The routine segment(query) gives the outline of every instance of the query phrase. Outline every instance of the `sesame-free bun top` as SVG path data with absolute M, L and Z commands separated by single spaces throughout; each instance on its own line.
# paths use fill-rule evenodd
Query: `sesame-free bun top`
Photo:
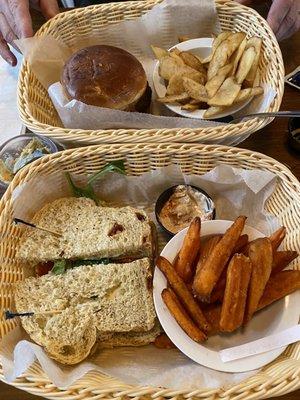
M 104 45 L 97 45 L 89 47 L 83 48 L 71 56 L 65 65 L 62 74 L 62 84 L 68 97 L 72 99 L 76 99 L 87 104 L 121 110 L 132 110 L 137 102 L 143 95 L 147 87 L 147 80 L 145 72 L 140 62 L 132 55 L 126 51 L 116 47 Z

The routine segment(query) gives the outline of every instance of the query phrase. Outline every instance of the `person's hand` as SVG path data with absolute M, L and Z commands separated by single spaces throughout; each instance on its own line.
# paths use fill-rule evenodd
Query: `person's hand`
M 300 29 L 300 0 L 274 0 L 271 6 L 268 14 L 267 21 L 277 37 L 278 41 L 285 39 L 291 36 L 295 33 Z M 256 2 L 249 0 L 235 0 L 240 3 L 248 6 Z
M 268 14 L 267 20 L 276 35 L 278 42 L 291 36 L 295 33 L 300 29 L 300 0 L 273 0 L 273 3 Z
M 26 37 L 31 37 L 33 34 L 32 23 L 29 10 L 30 6 L 39 9 L 46 18 L 49 19 L 56 15 L 59 11 L 57 0 L 0 0 L 0 56 L 14 67 L 17 63 L 17 59 L 11 51 L 8 45 L 9 44 L 16 48 L 13 40 Z

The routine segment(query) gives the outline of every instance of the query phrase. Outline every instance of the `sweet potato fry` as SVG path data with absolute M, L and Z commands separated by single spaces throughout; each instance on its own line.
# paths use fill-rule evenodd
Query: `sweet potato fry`
M 227 267 L 226 270 L 223 271 L 221 276 L 213 290 L 210 297 L 210 302 L 211 304 L 217 302 L 222 302 L 222 299 L 223 301 L 225 291 L 226 283 Z
M 227 270 L 228 266 L 226 266 L 223 271 L 220 277 L 211 294 L 210 299 L 210 303 L 214 303 L 218 301 L 222 301 L 224 296 L 226 281 Z M 245 235 L 241 235 L 232 253 L 232 256 L 237 253 L 240 253 L 243 248 L 248 245 L 248 234 L 243 234 Z
M 276 274 L 271 277 L 266 285 L 264 293 L 258 305 L 256 312 L 266 307 L 276 301 L 290 294 L 300 288 L 300 271 L 289 270 L 287 271 L 283 271 Z M 208 333 L 208 337 L 214 335 L 220 332 L 220 322 L 222 305 L 213 305 L 208 308 L 204 310 L 204 314 L 211 326 L 211 329 Z
M 201 245 L 200 249 L 199 258 L 197 264 L 196 269 L 197 273 L 201 268 L 205 260 L 207 259 L 215 245 L 219 242 L 222 236 L 223 235 L 214 235 L 205 239 Z
M 247 234 L 244 234 L 239 237 L 239 238 L 234 249 L 233 250 L 232 254 L 238 253 L 242 252 L 241 251 L 248 243 L 249 238 Z
M 195 300 L 192 294 L 185 283 L 182 279 L 177 273 L 170 262 L 165 258 L 160 256 L 157 260 L 157 265 L 159 269 L 163 272 L 170 285 L 182 303 L 185 308 L 199 328 L 207 332 L 210 328 L 209 324 L 206 320 L 199 305 Z
M 194 268 L 195 260 L 199 251 L 200 247 L 200 238 L 201 220 L 198 216 L 192 220 L 186 235 L 184 239 L 183 244 L 175 261 L 174 267 L 178 274 L 185 282 L 190 282 L 194 274 Z
M 270 278 L 265 288 L 263 295 L 260 300 L 258 305 L 257 310 L 259 310 L 288 295 L 295 291 L 295 290 L 300 289 L 300 270 L 288 270 L 286 271 L 282 271 L 275 274 Z
M 246 311 L 245 316 L 245 323 L 249 321 L 256 310 L 259 302 L 263 294 L 266 285 L 270 277 L 272 269 L 273 253 L 271 243 L 268 238 L 259 238 L 251 243 L 249 247 L 249 257 L 252 263 L 252 271 L 249 288 Z
M 213 249 L 209 256 L 206 260 L 203 265 L 197 273 L 194 279 L 193 286 L 194 293 L 203 301 L 208 301 L 212 291 L 221 275 L 243 230 L 245 224 L 246 218 L 245 216 L 239 216 L 234 222 L 231 227 L 227 230 L 223 236 Z
M 174 344 L 165 333 L 163 333 L 156 337 L 154 343 L 155 347 L 162 349 L 169 349 L 176 348 L 176 346 Z
M 285 227 L 281 227 L 272 234 L 269 238 L 270 239 L 273 251 L 277 250 L 280 245 L 284 239 L 286 234 L 286 229 Z
M 205 316 L 208 321 L 209 321 L 211 328 L 209 332 L 208 331 L 208 336 L 212 336 L 220 332 L 220 321 L 221 315 L 222 305 L 212 305 L 204 311 Z
M 242 325 L 244 317 L 248 288 L 251 275 L 252 265 L 249 258 L 241 254 L 235 254 L 231 260 L 228 267 L 225 292 L 222 307 L 220 322 L 220 329 L 224 332 L 231 332 L 237 329 Z
M 206 339 L 206 335 L 198 328 L 182 306 L 179 300 L 174 292 L 170 289 L 164 289 L 162 292 L 162 298 L 170 312 L 180 326 L 187 334 L 190 338 L 197 342 L 201 342 Z
M 298 257 L 298 255 L 297 251 L 292 251 L 289 250 L 285 251 L 277 251 L 273 252 L 272 275 L 279 272 L 285 269 L 294 259 Z

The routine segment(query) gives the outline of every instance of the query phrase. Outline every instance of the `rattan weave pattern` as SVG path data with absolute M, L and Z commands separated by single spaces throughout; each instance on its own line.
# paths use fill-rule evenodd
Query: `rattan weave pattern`
M 223 146 L 187 144 L 115 144 L 77 148 L 46 156 L 27 166 L 17 174 L 0 203 L 0 218 L 1 234 L 7 238 L 0 242 L 0 312 L 12 306 L 12 283 L 24 278 L 23 273 L 15 258 L 15 251 L 20 235 L 19 229 L 11 224 L 12 212 L 12 192 L 19 186 L 35 177 L 63 170 L 81 174 L 89 174 L 97 170 L 110 160 L 118 158 L 125 160 L 128 175 L 138 175 L 153 169 L 173 163 L 179 164 L 185 173 L 203 174 L 218 164 L 223 163 L 246 169 L 258 169 L 270 171 L 277 175 L 277 187 L 265 206 L 267 210 L 278 217 L 281 223 L 287 227 L 287 236 L 284 242 L 284 247 L 300 251 L 300 185 L 298 181 L 286 167 L 270 157 L 247 150 Z M 16 387 L 50 399 L 73 400 L 122 399 L 173 399 L 239 400 L 262 399 L 281 395 L 300 387 L 300 343 L 288 347 L 282 356 L 264 368 L 261 372 L 241 383 L 225 388 L 218 388 L 211 390 L 200 388 L 191 392 L 149 387 L 134 387 L 96 372 L 89 373 L 67 390 L 61 390 L 52 384 L 36 362 L 27 372 L 12 384 Z M 0 337 L 9 332 L 16 322 L 6 322 L 0 318 Z M 2 371 L 0 366 L 0 379 L 3 379 Z M 300 267 L 294 263 L 294 267 L 299 269 Z
M 21 118 L 25 125 L 34 132 L 42 134 L 65 143 L 77 143 L 81 145 L 107 143 L 129 143 L 152 142 L 166 143 L 179 142 L 191 142 L 235 145 L 245 139 L 252 133 L 262 128 L 272 120 L 270 119 L 252 119 L 233 125 L 194 129 L 143 129 L 139 130 L 133 129 L 88 130 L 76 129 L 64 129 L 53 105 L 46 91 L 32 72 L 28 63 L 24 62 L 20 72 L 18 90 L 18 105 Z M 284 69 L 281 51 L 273 33 L 267 23 L 256 11 L 232 1 L 224 0 L 215 0 L 222 29 L 226 29 L 246 32 L 248 36 L 256 35 L 263 38 L 263 44 L 260 68 L 262 82 L 268 84 L 277 91 L 277 95 L 267 111 L 278 111 L 282 100 L 284 85 Z M 99 34 L 99 27 L 126 19 L 132 19 L 145 13 L 161 0 L 151 0 L 149 1 L 136 1 L 105 4 L 78 9 L 63 13 L 48 22 L 37 32 L 37 36 L 48 34 L 71 46 L 76 40 Z

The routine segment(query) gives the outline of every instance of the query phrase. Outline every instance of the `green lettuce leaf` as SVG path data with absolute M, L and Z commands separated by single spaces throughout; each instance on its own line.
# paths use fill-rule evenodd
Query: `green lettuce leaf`
M 115 160 L 110 162 L 110 163 L 106 165 L 99 171 L 89 177 L 87 185 L 84 187 L 80 187 L 74 184 L 70 175 L 67 171 L 66 177 L 73 195 L 75 197 L 86 197 L 94 200 L 97 205 L 99 204 L 99 200 L 93 188 L 92 183 L 108 172 L 116 172 L 121 174 L 125 174 L 125 165 L 123 160 Z

